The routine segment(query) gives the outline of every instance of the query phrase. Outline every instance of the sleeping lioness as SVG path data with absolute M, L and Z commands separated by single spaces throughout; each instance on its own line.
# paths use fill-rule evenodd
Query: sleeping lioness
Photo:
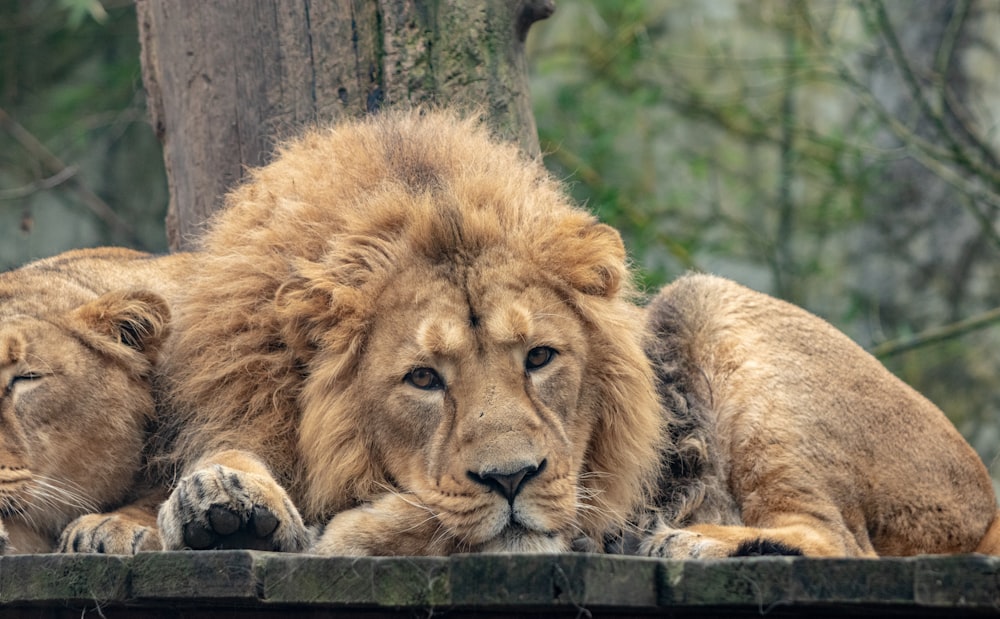
M 670 443 L 658 497 L 659 523 L 641 545 L 642 553 L 677 558 L 702 558 L 754 554 L 803 554 L 815 556 L 861 556 L 980 552 L 1000 554 L 1000 523 L 992 483 L 983 463 L 939 409 L 894 376 L 875 359 L 827 323 L 801 309 L 717 277 L 691 274 L 666 287 L 648 306 L 649 350 L 670 422 Z
M 154 513 L 166 489 L 152 486 L 143 474 L 143 451 L 154 409 L 149 379 L 168 329 L 169 309 L 163 295 L 173 295 L 173 274 L 185 270 L 186 255 L 157 258 L 131 250 L 107 248 L 66 252 L 0 275 L 0 531 L 0 553 L 49 552 L 53 551 L 127 553 L 160 547 Z

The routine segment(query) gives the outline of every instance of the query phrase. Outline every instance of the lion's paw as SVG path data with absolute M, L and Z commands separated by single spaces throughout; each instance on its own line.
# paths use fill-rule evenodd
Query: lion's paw
M 9 536 L 4 526 L 2 521 L 0 521 L 0 555 L 6 554 L 7 550 L 9 546 Z
M 765 531 L 749 529 L 742 527 L 712 527 L 713 534 L 685 529 L 677 529 L 661 526 L 642 541 L 639 548 L 639 554 L 672 559 L 697 559 L 766 556 L 799 556 L 804 554 L 800 548 L 790 544 L 777 537 L 769 537 Z
M 648 556 L 675 559 L 691 559 L 724 558 L 729 556 L 731 549 L 729 545 L 700 533 L 687 530 L 662 527 L 652 533 L 641 542 L 638 554 Z
M 299 552 L 310 546 L 310 535 L 299 514 L 286 493 L 272 477 L 240 471 L 216 464 L 199 470 L 181 479 L 169 498 L 160 509 L 158 520 L 164 549 L 248 549 Z
M 365 505 L 338 513 L 325 527 L 310 550 L 311 553 L 332 556 L 436 556 L 452 554 L 458 550 L 455 540 L 444 532 L 436 519 L 429 516 L 426 508 L 420 506 L 415 497 L 392 494 Z
M 88 514 L 75 519 L 62 531 L 57 548 L 58 552 L 69 553 L 133 554 L 145 550 L 158 550 L 161 546 L 159 534 L 155 527 L 150 527 L 118 514 Z

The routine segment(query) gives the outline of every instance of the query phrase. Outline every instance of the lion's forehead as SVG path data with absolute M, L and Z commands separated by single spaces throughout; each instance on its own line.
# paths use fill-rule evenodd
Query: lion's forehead
M 21 366 L 32 371 L 58 372 L 62 373 L 84 362 L 80 357 L 86 354 L 87 349 L 73 336 L 56 325 L 44 320 L 25 316 L 0 321 L 0 367 L 6 370 Z
M 0 320 L 0 364 L 9 365 L 22 362 L 32 354 L 34 349 L 39 348 L 39 341 L 46 338 L 46 334 L 51 328 L 47 329 L 45 324 L 31 317 L 18 315 Z
M 490 286 L 472 285 L 467 281 L 440 279 L 422 282 L 419 292 L 408 293 L 399 290 L 391 311 L 395 315 L 391 320 L 397 327 L 395 337 L 406 339 L 428 355 L 461 356 L 473 350 L 494 347 L 534 346 L 540 343 L 551 344 L 552 333 L 571 330 L 574 315 L 560 300 L 555 292 L 543 286 L 525 286 L 523 282 L 507 282 L 495 277 Z M 410 280 L 404 279 L 401 288 Z
M 482 317 L 471 307 L 444 314 L 436 313 L 424 316 L 415 331 L 415 343 L 423 350 L 435 355 L 456 356 L 475 348 L 482 343 L 504 346 L 509 346 L 532 341 L 535 336 L 537 321 L 529 304 L 513 299 L 508 303 L 484 309 Z

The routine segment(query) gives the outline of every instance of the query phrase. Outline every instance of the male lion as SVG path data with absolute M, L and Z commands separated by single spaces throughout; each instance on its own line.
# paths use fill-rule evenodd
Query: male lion
M 445 554 L 462 551 L 564 551 L 577 539 L 601 543 L 634 525 L 647 534 L 640 547 L 645 554 L 679 557 L 780 553 L 839 555 L 997 550 L 996 502 L 983 466 L 940 413 L 832 327 L 801 310 L 718 279 L 694 275 L 666 288 L 645 314 L 636 308 L 620 236 L 571 203 L 542 167 L 492 139 L 478 124 L 443 113 L 397 112 L 310 133 L 284 146 L 274 163 L 253 172 L 208 228 L 198 268 L 177 310 L 165 366 L 176 450 L 182 476 L 157 518 L 166 549 L 248 547 L 336 554 Z M 326 524 L 314 541 L 310 526 Z
M 155 527 L 155 511 L 166 492 L 158 493 L 144 481 L 141 469 L 147 426 L 155 414 L 150 382 L 153 365 L 167 332 L 169 312 L 165 299 L 151 291 L 171 292 L 169 272 L 183 269 L 187 258 L 181 255 L 157 259 L 129 249 L 74 250 L 0 275 L 0 539 L 0 552 L 48 552 L 53 551 L 127 553 L 161 546 Z
M 445 554 L 460 551 L 563 551 L 579 536 L 595 538 L 629 518 L 649 494 L 657 471 L 663 424 L 651 369 L 642 349 L 643 318 L 636 306 L 620 235 L 572 204 L 539 163 L 521 158 L 514 146 L 494 141 L 479 124 L 441 112 L 397 112 L 310 133 L 285 145 L 274 162 L 253 172 L 249 182 L 231 194 L 203 240 L 200 265 L 177 309 L 165 367 L 183 477 L 158 516 L 165 548 L 252 547 L 294 551 L 310 548 L 309 524 L 327 525 L 311 549 L 328 555 Z
M 649 356 L 653 360 L 666 409 L 672 412 L 671 439 L 660 496 L 661 523 L 640 547 L 645 554 L 678 558 L 700 558 L 769 553 L 826 556 L 862 556 L 978 552 L 1000 554 L 1000 523 L 993 488 L 985 466 L 940 410 L 886 370 L 878 361 L 827 323 L 801 309 L 717 277 L 691 274 L 666 287 L 649 305 Z

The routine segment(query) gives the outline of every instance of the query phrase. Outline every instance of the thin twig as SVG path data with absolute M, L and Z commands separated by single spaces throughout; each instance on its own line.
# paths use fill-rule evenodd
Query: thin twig
M 963 206 L 973 209 L 972 214 L 991 238 L 996 237 L 997 233 L 991 226 L 986 227 L 981 213 L 974 207 L 979 202 L 989 205 L 993 210 L 1000 209 L 1000 195 L 989 187 L 977 186 L 975 178 L 970 179 L 947 164 L 951 162 L 968 173 L 970 168 L 957 159 L 955 153 L 940 149 L 935 145 L 919 136 L 895 117 L 853 74 L 844 62 L 834 53 L 830 51 L 828 57 L 840 79 L 849 86 L 863 107 L 874 113 L 906 148 L 910 155 L 923 166 L 960 192 L 970 197 L 971 201 L 963 201 Z M 832 50 L 832 45 L 825 33 L 820 30 L 810 27 L 827 49 Z M 991 178 L 990 170 L 983 173 L 974 175 L 988 185 L 995 186 L 995 178 Z
M 988 327 L 996 323 L 1000 323 L 1000 307 L 960 321 L 937 327 L 932 328 L 910 336 L 884 342 L 872 348 L 870 353 L 879 358 L 884 358 L 900 354 L 914 349 L 961 336 L 970 332 Z
M 78 176 L 72 176 L 70 184 L 81 202 L 99 218 L 112 228 L 115 232 L 126 237 L 129 242 L 138 247 L 143 246 L 131 226 L 126 222 L 102 199 L 84 184 Z M 6 113 L 4 109 L 0 107 L 0 127 L 4 128 L 8 133 L 52 174 L 57 176 L 69 167 L 49 150 L 33 135 Z
M 65 182 L 74 176 L 78 171 L 76 167 L 72 166 L 66 168 L 54 175 L 24 186 L 5 190 L 0 190 L 0 200 L 10 200 L 22 198 L 36 192 L 51 189 Z
M 908 88 L 911 97 L 919 110 L 931 123 L 939 135 L 947 144 L 956 163 L 973 173 L 989 180 L 994 189 L 1000 186 L 1000 177 L 997 170 L 986 167 L 983 163 L 972 156 L 956 138 L 945 122 L 941 114 L 931 106 L 925 94 L 926 89 L 919 81 L 903 50 L 884 5 L 880 0 L 868 0 L 874 10 L 874 22 L 886 43 L 895 65 L 899 70 Z M 871 20 L 865 7 L 866 2 L 858 4 L 863 14 Z

